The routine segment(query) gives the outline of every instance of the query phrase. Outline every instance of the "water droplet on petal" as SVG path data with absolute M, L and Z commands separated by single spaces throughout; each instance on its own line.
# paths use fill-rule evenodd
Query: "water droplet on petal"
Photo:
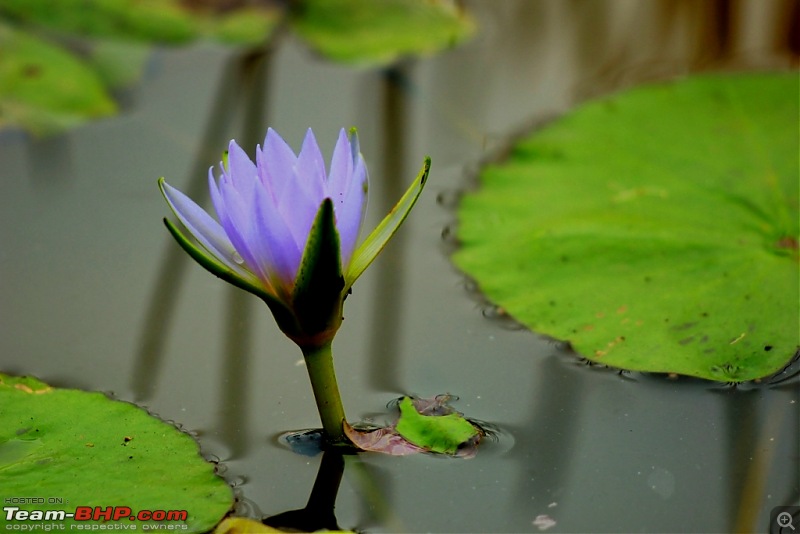
M 234 251 L 231 255 L 231 258 L 233 262 L 239 265 L 243 264 L 244 262 L 243 258 L 242 258 L 238 252 Z

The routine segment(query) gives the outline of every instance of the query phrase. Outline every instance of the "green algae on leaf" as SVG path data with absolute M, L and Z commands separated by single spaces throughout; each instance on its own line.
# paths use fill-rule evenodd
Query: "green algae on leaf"
M 480 189 L 464 196 L 458 211 L 460 248 L 452 257 L 457 266 L 477 281 L 486 296 L 534 331 L 570 342 L 574 349 L 591 361 L 631 370 L 673 373 L 732 383 L 756 379 L 778 372 L 798 351 L 800 311 L 798 280 L 798 77 L 796 72 L 771 74 L 715 75 L 638 88 L 587 104 L 516 143 L 507 161 L 486 166 L 480 173 Z
M 74 513 L 76 507 L 129 507 L 133 513 L 145 510 L 187 511 L 186 520 L 169 524 L 175 529 L 196 532 L 209 532 L 233 506 L 233 493 L 227 483 L 215 473 L 215 466 L 200 457 L 197 443 L 191 436 L 154 417 L 135 405 L 110 399 L 104 394 L 51 387 L 33 378 L 8 376 L 0 373 L 0 474 L 5 495 L 59 499 L 51 504 L 25 503 L 16 505 L 20 510 L 47 509 Z M 128 529 L 143 523 L 126 518 L 122 522 Z M 66 517 L 63 524 L 74 524 L 74 519 Z

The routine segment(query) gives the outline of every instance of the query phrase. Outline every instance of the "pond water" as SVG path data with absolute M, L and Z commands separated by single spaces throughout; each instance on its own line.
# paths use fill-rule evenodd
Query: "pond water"
M 481 26 L 481 34 L 465 46 L 432 58 L 403 63 L 390 71 L 359 70 L 318 61 L 290 38 L 265 57 L 263 73 L 239 70 L 237 52 L 206 44 L 156 52 L 141 84 L 122 96 L 129 107 L 120 117 L 95 123 L 55 138 L 39 141 L 11 131 L 0 134 L 0 179 L 2 215 L 0 370 L 33 375 L 55 385 L 105 391 L 140 404 L 196 434 L 206 455 L 219 459 L 240 500 L 238 511 L 259 518 L 305 507 L 314 488 L 312 519 L 332 527 L 324 511 L 334 503 L 339 527 L 392 532 L 668 532 L 766 531 L 772 507 L 800 503 L 797 378 L 778 385 L 745 385 L 738 388 L 692 380 L 616 372 L 586 365 L 553 342 L 516 327 L 487 304 L 448 260 L 457 191 L 471 185 L 471 170 L 512 132 L 567 110 L 577 101 L 626 86 L 708 68 L 786 68 L 792 59 L 769 38 L 770 28 L 783 28 L 786 2 L 744 3 L 743 14 L 765 20 L 767 31 L 743 30 L 720 41 L 714 14 L 679 3 L 486 2 L 469 2 Z M 339 127 L 357 126 L 372 178 L 368 228 L 381 218 L 413 178 L 427 153 L 434 161 L 428 185 L 404 229 L 354 287 L 333 351 L 348 419 L 383 418 L 387 402 L 402 394 L 460 396 L 454 406 L 469 416 L 498 425 L 499 439 L 483 443 L 476 459 L 460 460 L 422 456 L 398 458 L 367 453 L 343 458 L 297 455 L 276 439 L 284 431 L 318 426 L 319 422 L 300 351 L 280 334 L 265 306 L 251 296 L 227 286 L 190 261 L 172 241 L 160 220 L 169 213 L 155 183 L 160 175 L 198 199 L 204 194 L 206 169 L 217 162 L 227 140 L 254 129 L 262 135 L 269 124 L 296 148 L 311 125 L 328 155 Z

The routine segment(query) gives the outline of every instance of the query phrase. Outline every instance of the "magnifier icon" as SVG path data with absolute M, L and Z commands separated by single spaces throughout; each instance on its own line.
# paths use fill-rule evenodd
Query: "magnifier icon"
M 782 528 L 790 527 L 792 531 L 796 531 L 791 521 L 793 520 L 792 515 L 788 512 L 782 512 L 776 516 L 776 520 L 777 524 Z

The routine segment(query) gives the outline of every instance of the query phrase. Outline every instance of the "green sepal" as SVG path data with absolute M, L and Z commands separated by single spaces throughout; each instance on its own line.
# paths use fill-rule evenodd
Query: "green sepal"
M 431 157 L 426 157 L 418 175 L 405 193 L 389 213 L 354 252 L 345 277 L 345 291 L 349 290 L 355 281 L 372 262 L 385 246 L 402 224 L 413 207 L 422 191 L 427 180 L 431 164 Z
M 448 454 L 455 454 L 460 446 L 480 433 L 478 429 L 461 415 L 456 413 L 438 416 L 428 416 L 420 414 L 409 397 L 403 397 L 399 403 L 400 417 L 396 425 L 396 430 L 404 439 L 413 444 L 433 452 Z
M 168 219 L 164 218 L 164 222 L 168 230 L 180 246 L 199 264 L 212 274 L 225 281 L 235 286 L 259 297 L 266 302 L 277 319 L 279 314 L 283 316 L 287 315 L 291 316 L 291 312 L 284 303 L 260 287 L 243 278 L 231 269 L 206 252 L 189 239 Z
M 344 281 L 341 264 L 340 239 L 336 228 L 333 201 L 327 197 L 321 204 L 311 228 L 298 271 L 292 296 L 293 307 L 297 321 L 302 331 L 303 339 L 294 339 L 299 344 L 309 343 L 314 344 L 323 341 L 328 341 L 333 337 L 341 322 Z

